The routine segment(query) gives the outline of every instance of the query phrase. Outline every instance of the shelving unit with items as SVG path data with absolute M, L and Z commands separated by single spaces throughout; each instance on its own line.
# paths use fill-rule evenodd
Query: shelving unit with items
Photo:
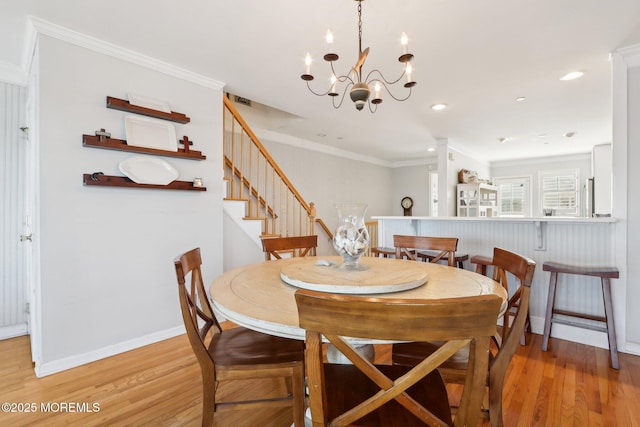
M 480 183 L 457 184 L 457 216 L 462 217 L 492 217 L 498 215 L 498 187 L 492 185 Z

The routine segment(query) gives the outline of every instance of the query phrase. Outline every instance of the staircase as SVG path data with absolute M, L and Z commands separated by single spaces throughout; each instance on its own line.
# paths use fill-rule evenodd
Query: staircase
M 334 236 L 321 219 L 317 218 L 314 204 L 306 202 L 274 160 L 227 97 L 223 97 L 224 102 L 223 115 L 224 136 L 223 151 L 223 166 L 226 183 L 225 212 L 261 247 L 260 237 L 316 235 L 315 224 L 319 225 L 330 240 Z

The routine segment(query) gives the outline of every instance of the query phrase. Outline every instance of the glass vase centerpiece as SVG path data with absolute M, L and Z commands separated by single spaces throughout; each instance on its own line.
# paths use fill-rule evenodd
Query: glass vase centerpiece
M 332 242 L 334 248 L 343 259 L 343 263 L 340 268 L 359 271 L 368 269 L 368 267 L 360 264 L 360 258 L 367 250 L 369 246 L 370 240 L 369 234 L 365 225 L 365 216 L 367 205 L 360 203 L 335 204 L 338 214 L 338 224 Z

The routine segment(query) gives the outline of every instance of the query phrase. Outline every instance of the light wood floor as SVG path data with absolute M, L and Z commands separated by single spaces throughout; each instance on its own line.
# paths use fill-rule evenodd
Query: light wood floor
M 0 412 L 0 426 L 116 425 L 121 426 L 200 426 L 201 402 L 201 372 L 185 335 L 39 379 L 33 374 L 28 336 L 0 341 L 0 401 L 21 404 L 36 403 L 36 413 L 14 413 Z M 519 348 L 506 379 L 504 402 L 506 426 L 640 426 L 640 357 L 620 353 L 620 371 L 609 369 L 607 350 L 554 339 L 549 352 L 540 352 L 541 335 L 529 336 L 528 346 Z M 217 417 L 217 426 L 278 427 L 290 426 L 292 417 L 289 409 L 261 411 L 236 411 Z M 220 388 L 227 395 L 249 395 L 257 391 L 275 393 L 283 390 L 283 384 L 266 381 L 259 383 L 230 383 Z M 50 403 L 53 410 L 59 409 L 58 405 L 71 402 L 99 406 L 99 412 L 43 412 L 40 405 Z M 378 361 L 388 358 L 388 346 L 377 355 Z

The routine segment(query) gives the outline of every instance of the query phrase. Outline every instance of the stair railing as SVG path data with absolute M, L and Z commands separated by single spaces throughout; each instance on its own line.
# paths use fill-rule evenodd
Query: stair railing
M 316 210 L 313 203 L 307 203 L 265 148 L 228 98 L 224 96 L 224 117 L 223 121 L 224 143 L 223 161 L 224 175 L 228 187 L 226 200 L 244 200 L 248 202 L 246 219 L 259 219 L 264 221 L 263 236 L 290 236 L 315 234 L 314 226 L 316 221 L 330 238 L 334 237 L 323 221 L 316 217 Z

